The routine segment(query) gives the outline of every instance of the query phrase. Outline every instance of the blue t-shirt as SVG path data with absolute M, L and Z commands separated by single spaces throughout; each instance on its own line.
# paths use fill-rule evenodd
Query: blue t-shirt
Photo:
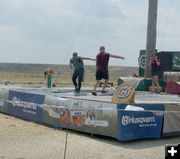
M 75 70 L 84 69 L 84 65 L 83 61 L 81 57 L 77 57 L 77 61 L 76 61 L 72 58 L 71 57 L 70 63 L 73 64 Z

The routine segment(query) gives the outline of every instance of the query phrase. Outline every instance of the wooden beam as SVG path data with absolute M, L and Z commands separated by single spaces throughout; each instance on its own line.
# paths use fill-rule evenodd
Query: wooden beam
M 146 61 L 145 76 L 146 78 L 150 78 L 151 74 L 149 64 L 149 62 L 153 54 L 156 50 L 156 44 L 157 28 L 157 21 L 158 5 L 158 0 L 149 0 L 148 18 L 148 20 L 147 35 L 146 52 Z

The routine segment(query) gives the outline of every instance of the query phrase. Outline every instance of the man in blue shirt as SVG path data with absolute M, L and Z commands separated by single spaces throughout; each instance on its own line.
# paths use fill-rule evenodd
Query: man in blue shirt
M 73 54 L 73 58 L 70 59 L 70 68 L 73 69 L 74 66 L 74 72 L 72 78 L 73 83 L 75 87 L 75 92 L 79 93 L 81 88 L 81 83 L 83 82 L 84 78 L 84 64 L 83 60 L 90 60 L 95 61 L 95 59 L 83 57 L 79 57 L 77 53 L 75 51 Z M 77 77 L 78 79 L 78 85 L 77 82 Z M 73 67 L 72 66 L 73 64 Z

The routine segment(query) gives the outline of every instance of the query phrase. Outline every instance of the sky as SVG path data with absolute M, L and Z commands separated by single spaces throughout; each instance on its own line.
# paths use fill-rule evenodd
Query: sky
M 148 9 L 148 0 L 0 0 L 0 62 L 31 63 L 56 64 L 68 64 L 73 52 L 78 52 L 79 56 L 95 58 L 98 52 L 99 46 L 104 45 L 107 52 L 126 57 L 124 61 L 117 59 L 110 59 L 110 65 L 125 66 L 138 66 L 138 61 L 139 51 L 146 48 L 147 17 Z M 157 49 L 165 51 L 169 50 L 176 51 L 180 50 L 180 20 L 179 22 L 180 10 L 179 8 L 180 4 L 179 0 L 159 0 L 158 17 Z M 92 65 L 95 63 L 91 61 L 87 61 L 84 63 Z

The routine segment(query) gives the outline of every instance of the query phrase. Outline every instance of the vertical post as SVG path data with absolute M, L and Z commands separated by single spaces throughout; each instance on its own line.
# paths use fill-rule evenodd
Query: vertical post
M 153 54 L 156 50 L 156 45 L 157 23 L 158 4 L 158 0 L 149 0 L 148 18 L 148 20 L 147 35 L 146 52 L 146 61 L 145 76 L 146 78 L 150 78 L 151 74 L 150 71 L 149 62 Z
M 44 74 L 47 74 L 47 87 L 50 88 L 51 88 L 52 84 L 52 77 L 54 73 L 54 70 L 49 68 L 48 68 L 46 72 L 48 72 Z
M 51 75 L 48 75 L 47 82 L 47 87 L 50 88 L 51 88 Z

